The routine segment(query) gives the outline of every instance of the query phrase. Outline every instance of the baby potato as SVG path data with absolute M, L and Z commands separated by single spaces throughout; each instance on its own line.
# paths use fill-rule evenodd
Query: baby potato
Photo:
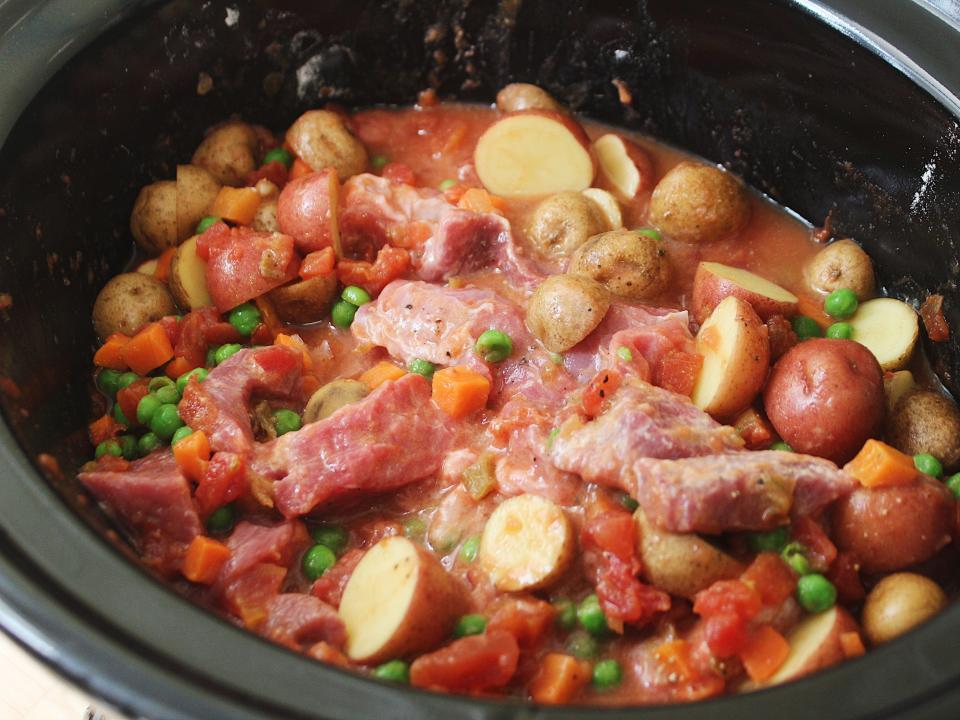
M 952 400 L 935 392 L 919 390 L 907 394 L 899 400 L 887 422 L 887 436 L 890 443 L 896 448 L 909 455 L 928 453 L 939 459 L 946 470 L 953 470 L 960 462 L 960 410 Z
M 367 151 L 361 142 L 351 134 L 341 115 L 327 110 L 312 110 L 301 115 L 286 132 L 286 142 L 295 153 L 314 170 L 318 172 L 329 167 L 334 167 L 341 182 L 354 175 L 364 172 L 367 166 Z
M 541 88 L 535 85 L 527 83 L 512 83 L 503 87 L 496 96 L 496 107 L 503 112 L 514 112 L 533 109 L 563 112 L 563 108 L 551 95 Z
M 99 293 L 95 301 L 92 314 L 95 331 L 102 340 L 114 333 L 132 335 L 148 323 L 176 313 L 175 304 L 165 284 L 152 276 L 137 272 L 119 274 L 109 280 Z
M 330 382 L 316 390 L 311 396 L 307 403 L 302 416 L 303 425 L 327 418 L 342 407 L 360 401 L 370 393 L 367 385 L 356 380 L 348 379 L 339 379 Z
M 661 245 L 654 238 L 629 230 L 621 229 L 602 233 L 591 238 L 574 253 L 568 269 L 569 274 L 588 277 L 602 284 L 613 294 L 631 300 L 642 300 L 655 297 L 666 289 L 671 277 L 671 268 L 665 252 Z
M 724 238 L 742 228 L 750 217 L 750 207 L 748 197 L 740 181 L 731 174 L 713 166 L 685 161 L 680 163 L 667 173 L 654 188 L 650 201 L 649 216 L 650 222 L 673 239 L 691 243 L 708 242 Z
M 140 247 L 151 255 L 158 255 L 168 248 L 175 247 L 179 242 L 177 204 L 177 182 L 170 180 L 163 180 L 144 186 L 140 191 L 134 204 L 130 219 L 130 230 L 135 240 Z
M 326 315 L 336 296 L 337 278 L 332 274 L 320 276 L 279 287 L 266 294 L 282 321 L 294 324 L 304 324 L 321 320 Z
M 196 165 L 178 165 L 176 179 L 176 214 L 178 243 L 192 236 L 200 220 L 208 214 L 208 210 L 220 191 L 221 185 L 208 170 Z
M 245 185 L 247 175 L 258 167 L 260 148 L 259 136 L 253 126 L 241 121 L 232 121 L 216 127 L 207 135 L 195 151 L 191 163 L 209 171 L 220 184 L 238 187 Z
M 526 313 L 526 326 L 551 352 L 565 352 L 582 340 L 600 324 L 611 305 L 609 294 L 603 286 L 588 277 L 573 275 L 555 275 L 547 278 L 531 296 Z
M 533 243 L 543 254 L 553 258 L 565 258 L 569 256 L 581 246 L 592 236 L 607 230 L 605 219 L 600 208 L 593 200 L 578 192 L 567 191 L 555 194 L 541 201 L 534 210 L 531 221 L 530 236 Z
M 898 571 L 926 560 L 951 541 L 955 523 L 956 503 L 951 492 L 941 483 L 921 475 L 917 480 L 910 484 L 871 488 L 860 487 L 835 503 L 833 510 L 833 540 L 840 550 L 850 553 L 860 564 L 865 573 L 874 573 Z
M 871 259 L 852 239 L 843 239 L 832 243 L 820 250 L 804 268 L 804 278 L 809 288 L 817 293 L 828 294 L 838 289 L 849 288 L 855 292 L 859 300 L 863 301 L 872 296 L 875 288 L 874 270 Z
M 947 604 L 946 594 L 937 584 L 925 576 L 913 573 L 903 572 L 886 576 L 873 588 L 866 598 L 861 617 L 863 628 L 869 640 L 876 645 L 894 639 L 924 622 L 942 610 Z

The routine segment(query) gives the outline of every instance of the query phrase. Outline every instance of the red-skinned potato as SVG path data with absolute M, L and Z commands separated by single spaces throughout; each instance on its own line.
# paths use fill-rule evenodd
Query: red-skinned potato
M 867 573 L 875 573 L 897 571 L 927 560 L 948 543 L 955 530 L 956 500 L 944 485 L 923 475 L 911 484 L 873 488 L 859 488 L 849 495 L 837 501 L 833 510 L 833 540 L 840 550 L 851 554 L 860 564 L 862 570 Z
M 764 405 L 768 417 L 780 436 L 798 452 L 820 456 L 841 463 L 851 460 L 868 438 L 876 436 L 882 427 L 886 406 L 882 370 L 873 355 L 863 346 L 853 341 L 834 339 L 812 339 L 800 343 L 789 350 L 775 365 L 764 392 Z
M 694 278 L 690 308 L 695 320 L 702 324 L 719 302 L 728 296 L 735 296 L 749 303 L 763 322 L 776 315 L 788 317 L 796 313 L 798 298 L 790 292 L 762 277 L 746 270 L 712 262 L 700 262 Z
M 649 154 L 636 144 L 614 133 L 608 133 L 597 139 L 592 146 L 598 163 L 599 177 L 604 187 L 608 188 L 622 200 L 629 201 L 639 193 L 651 189 L 653 182 L 653 166 Z
M 589 151 L 589 140 L 584 130 L 576 121 L 561 113 L 539 110 L 530 110 L 507 115 L 490 126 L 478 140 L 474 153 L 474 163 L 477 174 L 486 189 L 496 195 L 507 198 L 543 196 L 564 191 L 581 191 L 591 186 L 595 173 L 594 161 Z
M 826 611 L 806 617 L 787 637 L 790 647 L 789 654 L 778 670 L 762 685 L 775 685 L 802 677 L 834 665 L 846 658 L 841 638 L 844 633 L 859 632 L 858 624 L 847 611 L 837 605 Z
M 332 246 L 341 257 L 339 234 L 339 183 L 336 169 L 332 167 L 302 176 L 288 183 L 277 198 L 276 217 L 281 232 L 294 238 L 298 250 L 304 254 Z

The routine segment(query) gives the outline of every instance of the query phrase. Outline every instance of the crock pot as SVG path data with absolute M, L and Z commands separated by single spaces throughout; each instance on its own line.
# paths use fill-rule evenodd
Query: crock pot
M 195 607 L 145 573 L 71 477 L 91 451 L 83 432 L 90 408 L 91 305 L 98 289 L 133 257 L 127 219 L 137 188 L 153 179 L 172 176 L 176 160 L 189 156 L 207 126 L 234 113 L 280 130 L 306 109 L 332 100 L 347 106 L 413 102 L 419 89 L 434 87 L 443 98 L 490 102 L 497 88 L 514 79 L 539 83 L 579 113 L 646 132 L 725 165 L 814 224 L 830 219 L 835 236 L 855 236 L 873 256 L 884 292 L 914 303 L 930 292 L 943 292 L 950 326 L 960 329 L 960 125 L 960 36 L 946 17 L 908 0 L 746 0 L 719 2 L 695 0 L 434 0 L 226 1 L 8 0 L 0 8 L 0 265 L 0 372 L 0 625 L 21 643 L 65 676 L 130 713 L 155 720 L 232 718 L 597 718 L 940 718 L 960 716 L 960 607 L 955 605 L 915 632 L 856 660 L 782 688 L 692 705 L 641 709 L 544 709 L 518 703 L 443 696 L 376 682 L 311 661 L 260 640 Z M 959 392 L 960 346 L 925 342 L 933 366 L 948 389 Z M 617 86 L 629 88 L 630 102 L 622 101 Z

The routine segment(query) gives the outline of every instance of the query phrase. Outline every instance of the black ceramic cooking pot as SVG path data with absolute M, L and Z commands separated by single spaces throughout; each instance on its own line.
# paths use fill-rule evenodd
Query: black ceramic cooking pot
M 98 288 L 132 258 L 127 218 L 138 187 L 155 178 L 172 177 L 176 160 L 189 157 L 205 127 L 234 113 L 280 130 L 305 109 L 333 100 L 348 106 L 412 102 L 420 89 L 433 86 L 442 97 L 489 102 L 499 86 L 516 79 L 540 83 L 579 113 L 655 135 L 727 166 L 775 199 L 817 224 L 830 215 L 836 235 L 853 235 L 870 250 L 885 292 L 912 302 L 932 291 L 945 293 L 950 324 L 960 330 L 957 245 L 960 241 L 960 41 L 947 19 L 907 0 L 816 2 L 812 0 L 602 0 L 332 0 L 328 2 L 239 0 L 128 2 L 120 0 L 10 0 L 0 7 L 0 269 L 0 394 L 6 423 L 0 424 L 0 620 L 5 630 L 61 672 L 132 713 L 150 718 L 603 718 L 943 718 L 960 716 L 960 607 L 954 606 L 920 629 L 860 659 L 783 688 L 689 706 L 633 710 L 538 709 L 515 702 L 471 700 L 397 688 L 323 666 L 260 640 L 190 605 L 144 573 L 109 536 L 105 520 L 69 478 L 90 451 L 82 431 L 90 413 L 91 306 Z M 944 384 L 956 394 L 960 356 L 957 343 L 925 345 Z M 209 93 L 197 92 L 201 72 L 213 81 Z M 629 88 L 632 102 L 621 101 L 614 80 Z

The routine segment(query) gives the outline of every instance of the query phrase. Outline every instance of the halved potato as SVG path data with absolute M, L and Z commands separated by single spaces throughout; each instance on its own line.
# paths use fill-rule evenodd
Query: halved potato
M 268 296 L 281 320 L 294 324 L 304 324 L 321 320 L 326 316 L 336 296 L 337 279 L 334 274 L 315 277 L 279 287 L 269 292 Z
M 353 379 L 337 379 L 326 384 L 315 391 L 309 399 L 303 412 L 302 419 L 303 425 L 327 418 L 343 406 L 360 401 L 370 392 L 366 384 Z
M 909 362 L 919 335 L 919 325 L 917 312 L 909 305 L 893 298 L 878 298 L 862 303 L 849 321 L 853 328 L 852 339 L 867 347 L 877 359 L 883 370 L 897 370 L 902 368 Z
M 744 269 L 713 262 L 699 262 L 694 280 L 691 301 L 691 307 L 694 319 L 701 324 L 714 308 L 723 298 L 732 295 L 748 302 L 764 322 L 774 315 L 789 317 L 796 313 L 798 298 L 792 293 L 763 277 Z
M 205 276 L 206 264 L 196 253 L 196 243 L 198 235 L 187 240 L 179 246 L 171 261 L 169 286 L 171 293 L 179 306 L 183 309 L 191 309 L 214 306 L 214 304 L 207 289 Z
M 890 416 L 900 399 L 916 387 L 916 383 L 912 374 L 909 370 L 895 371 L 888 377 L 884 377 L 884 387 L 888 416 Z
M 479 557 L 481 565 L 499 590 L 509 592 L 538 589 L 549 585 L 563 574 L 574 555 L 574 538 L 570 522 L 562 508 L 546 498 L 529 494 L 522 494 L 508 499 L 501 503 L 488 519 L 481 538 Z
M 469 606 L 465 590 L 454 576 L 448 573 L 433 553 L 403 537 L 393 536 L 382 540 L 368 550 L 356 567 L 343 592 L 339 613 L 347 632 L 346 653 L 353 661 L 364 663 L 376 663 L 432 649 L 449 637 L 457 618 L 465 613 Z
M 860 632 L 857 623 L 847 611 L 837 605 L 830 609 L 818 614 L 812 615 L 801 621 L 788 637 L 790 648 L 787 658 L 777 671 L 764 685 L 774 685 L 793 680 L 826 668 L 846 658 L 840 636 L 848 632 Z
M 596 203 L 601 210 L 607 224 L 607 230 L 617 230 L 624 227 L 621 210 L 617 199 L 609 192 L 605 190 L 597 188 L 588 188 L 581 193 Z

